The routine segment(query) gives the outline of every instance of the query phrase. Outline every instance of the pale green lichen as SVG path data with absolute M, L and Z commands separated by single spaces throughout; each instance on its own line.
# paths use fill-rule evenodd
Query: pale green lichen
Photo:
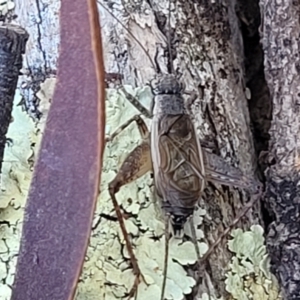
M 31 176 L 31 172 L 28 167 L 28 160 L 32 155 L 32 151 L 30 137 L 34 129 L 34 123 L 25 112 L 22 111 L 21 107 L 16 105 L 20 102 L 20 96 L 17 91 L 14 101 L 14 106 L 12 114 L 13 120 L 9 127 L 7 137 L 11 139 L 13 143 L 8 143 L 5 150 L 3 161 L 0 200 L 0 208 L 6 208 L 9 204 L 13 204 L 13 206 L 19 206 L 23 204 L 23 199 L 27 194 Z
M 11 12 L 15 7 L 15 3 L 13 1 L 9 0 L 5 1 L 2 1 L 0 4 L 0 13 L 2 16 L 7 14 L 10 10 Z
M 246 300 L 250 299 L 257 300 L 269 300 L 282 299 L 278 290 L 278 285 L 274 275 L 270 273 L 270 263 L 264 243 L 263 228 L 258 225 L 252 225 L 250 231 L 243 232 L 240 228 L 235 230 L 230 235 L 234 238 L 228 242 L 229 248 L 234 254 L 231 261 L 229 270 L 226 275 L 226 290 L 231 293 L 233 299 L 242 300 Z

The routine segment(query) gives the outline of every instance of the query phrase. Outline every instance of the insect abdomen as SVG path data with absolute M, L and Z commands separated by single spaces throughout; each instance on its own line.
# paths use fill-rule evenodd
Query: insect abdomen
M 175 236 L 180 237 L 182 232 L 183 227 L 188 218 L 192 215 L 194 208 L 197 203 L 205 184 L 205 174 L 201 149 L 198 140 L 195 130 L 189 115 L 183 113 L 174 115 L 168 114 L 163 114 L 155 115 L 152 125 L 151 136 L 151 151 L 155 184 L 157 192 L 162 199 L 162 208 L 170 217 L 173 230 Z M 170 95 L 168 101 L 170 101 Z
M 199 197 L 199 193 L 180 192 L 174 191 L 169 191 L 162 201 L 162 208 L 166 214 L 170 216 L 170 222 L 172 226 L 173 232 L 175 238 L 182 238 L 183 228 L 188 219 L 193 213 L 195 205 L 198 201 Z

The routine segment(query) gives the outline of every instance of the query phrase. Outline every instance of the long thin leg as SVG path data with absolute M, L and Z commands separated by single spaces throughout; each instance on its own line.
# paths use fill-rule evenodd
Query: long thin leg
M 165 225 L 165 254 L 164 261 L 163 278 L 161 296 L 161 300 L 164 300 L 165 289 L 166 287 L 167 274 L 168 264 L 169 246 L 169 238 L 170 240 L 169 231 L 169 218 L 170 217 L 166 216 Z
M 139 267 L 131 245 L 125 225 L 123 217 L 121 212 L 120 207 L 116 199 L 115 194 L 119 191 L 120 187 L 140 177 L 152 169 L 152 166 L 150 150 L 150 146 L 148 142 L 144 141 L 141 145 L 137 146 L 128 156 L 123 163 L 118 173 L 114 179 L 109 185 L 109 192 L 116 212 L 117 216 L 125 241 L 126 245 L 130 258 L 133 270 L 133 272 L 136 276 L 133 286 L 129 294 L 129 298 L 136 294 L 138 285 L 140 281 L 140 277 L 143 277 Z
M 120 89 L 125 95 L 128 101 L 138 109 L 144 116 L 148 118 L 152 118 L 152 112 L 151 112 L 142 105 L 137 99 L 127 92 L 123 86 L 121 86 Z
M 204 272 L 204 268 L 201 264 L 201 261 L 203 261 L 200 256 L 200 252 L 197 240 L 195 226 L 194 227 L 193 217 L 191 217 L 190 220 L 190 224 L 191 232 L 193 240 L 195 247 L 196 254 L 197 258 L 197 262 L 199 273 L 199 277 L 203 277 L 202 275 Z M 205 278 L 203 278 L 205 286 L 207 290 L 207 295 L 208 293 L 209 300 L 211 299 L 210 294 L 209 288 L 207 283 L 207 279 Z
M 228 234 L 236 225 L 240 220 L 249 210 L 249 209 L 253 207 L 262 196 L 262 192 L 261 192 L 256 195 L 254 195 L 251 201 L 245 205 L 244 209 L 242 210 L 241 211 L 233 221 L 224 231 L 213 244 L 213 245 L 210 246 L 208 250 L 201 259 L 202 262 L 204 262 L 213 252 L 216 247 L 217 247 L 224 237 L 226 237 Z
M 201 271 L 201 264 L 204 264 L 210 255 L 214 252 L 215 248 L 219 245 L 223 238 L 225 238 L 229 233 L 236 225 L 244 215 L 248 212 L 250 208 L 252 208 L 259 199 L 263 196 L 262 191 L 261 191 L 256 195 L 255 195 L 253 199 L 249 202 L 236 218 L 233 221 L 218 238 L 209 248 L 208 250 L 200 260 L 198 263 L 199 263 L 199 268 Z M 207 288 L 209 299 L 211 299 L 209 290 Z M 206 287 L 208 288 L 208 285 L 206 280 Z M 199 279 L 198 278 L 197 283 L 198 284 L 199 283 Z
M 190 220 L 190 224 L 191 232 L 193 240 L 193 242 L 195 246 L 195 249 L 198 263 L 201 259 L 200 252 L 197 240 L 195 226 L 194 227 L 193 217 L 191 217 Z
M 137 287 L 140 281 L 140 276 L 142 276 L 142 274 L 138 265 L 137 260 L 134 254 L 132 246 L 129 240 L 128 234 L 125 225 L 122 213 L 121 212 L 120 208 L 113 192 L 110 191 L 110 195 L 116 212 L 119 223 L 124 237 L 126 245 L 130 257 L 131 265 L 132 263 L 133 272 L 136 277 L 132 288 L 129 293 L 129 298 L 130 298 L 137 293 Z
M 108 137 L 106 138 L 106 142 L 112 141 L 112 140 L 133 122 L 136 122 L 140 133 L 142 138 L 142 139 L 147 140 L 145 139 L 149 138 L 149 131 L 144 121 L 141 117 L 140 115 L 135 115 L 122 125 L 114 132 Z

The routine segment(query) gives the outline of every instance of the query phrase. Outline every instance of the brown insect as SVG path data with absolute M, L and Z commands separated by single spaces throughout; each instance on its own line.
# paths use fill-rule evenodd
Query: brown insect
M 108 138 L 107 141 L 111 140 L 131 123 L 136 122 L 143 141 L 125 159 L 117 175 L 109 185 L 109 191 L 124 237 L 136 279 L 128 297 L 135 294 L 142 275 L 128 237 L 122 214 L 115 195 L 123 185 L 133 181 L 150 171 L 153 171 L 155 190 L 161 202 L 161 206 L 166 217 L 165 227 L 166 237 L 166 246 L 164 276 L 161 295 L 161 300 L 163 300 L 166 282 L 169 229 L 170 223 L 174 237 L 181 238 L 183 234 L 183 227 L 189 219 L 193 235 L 198 261 L 200 261 L 200 252 L 197 244 L 192 217 L 195 208 L 208 181 L 221 184 L 251 189 L 256 192 L 259 185 L 256 181 L 245 177 L 240 170 L 230 166 L 217 156 L 202 149 L 194 125 L 186 108 L 186 104 L 183 97 L 184 85 L 180 83 L 174 74 L 158 74 L 150 84 L 154 99 L 154 104 L 151 112 L 141 105 L 138 100 L 121 88 L 122 91 L 130 102 L 147 117 L 152 117 L 151 134 L 142 118 L 138 114 L 130 119 Z M 239 215 L 230 226 L 209 250 L 201 260 L 202 261 L 208 257 L 219 242 L 258 199 L 257 196 Z M 171 47 L 169 41 L 169 53 L 171 53 Z M 171 61 L 171 70 L 174 70 Z

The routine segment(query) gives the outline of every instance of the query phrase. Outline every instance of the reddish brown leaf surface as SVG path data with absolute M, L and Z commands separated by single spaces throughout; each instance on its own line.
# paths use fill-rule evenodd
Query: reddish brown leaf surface
M 32 182 L 26 208 L 21 245 L 12 297 L 13 300 L 32 300 L 36 299 L 51 300 L 72 299 L 74 294 L 87 246 L 96 200 L 98 194 L 102 155 L 104 144 L 104 128 L 105 124 L 104 107 L 104 75 L 97 13 L 90 14 L 95 7 L 86 1 L 63 0 L 61 4 L 60 20 L 61 30 L 61 45 L 58 69 L 58 79 L 44 134 L 39 157 L 36 163 Z

